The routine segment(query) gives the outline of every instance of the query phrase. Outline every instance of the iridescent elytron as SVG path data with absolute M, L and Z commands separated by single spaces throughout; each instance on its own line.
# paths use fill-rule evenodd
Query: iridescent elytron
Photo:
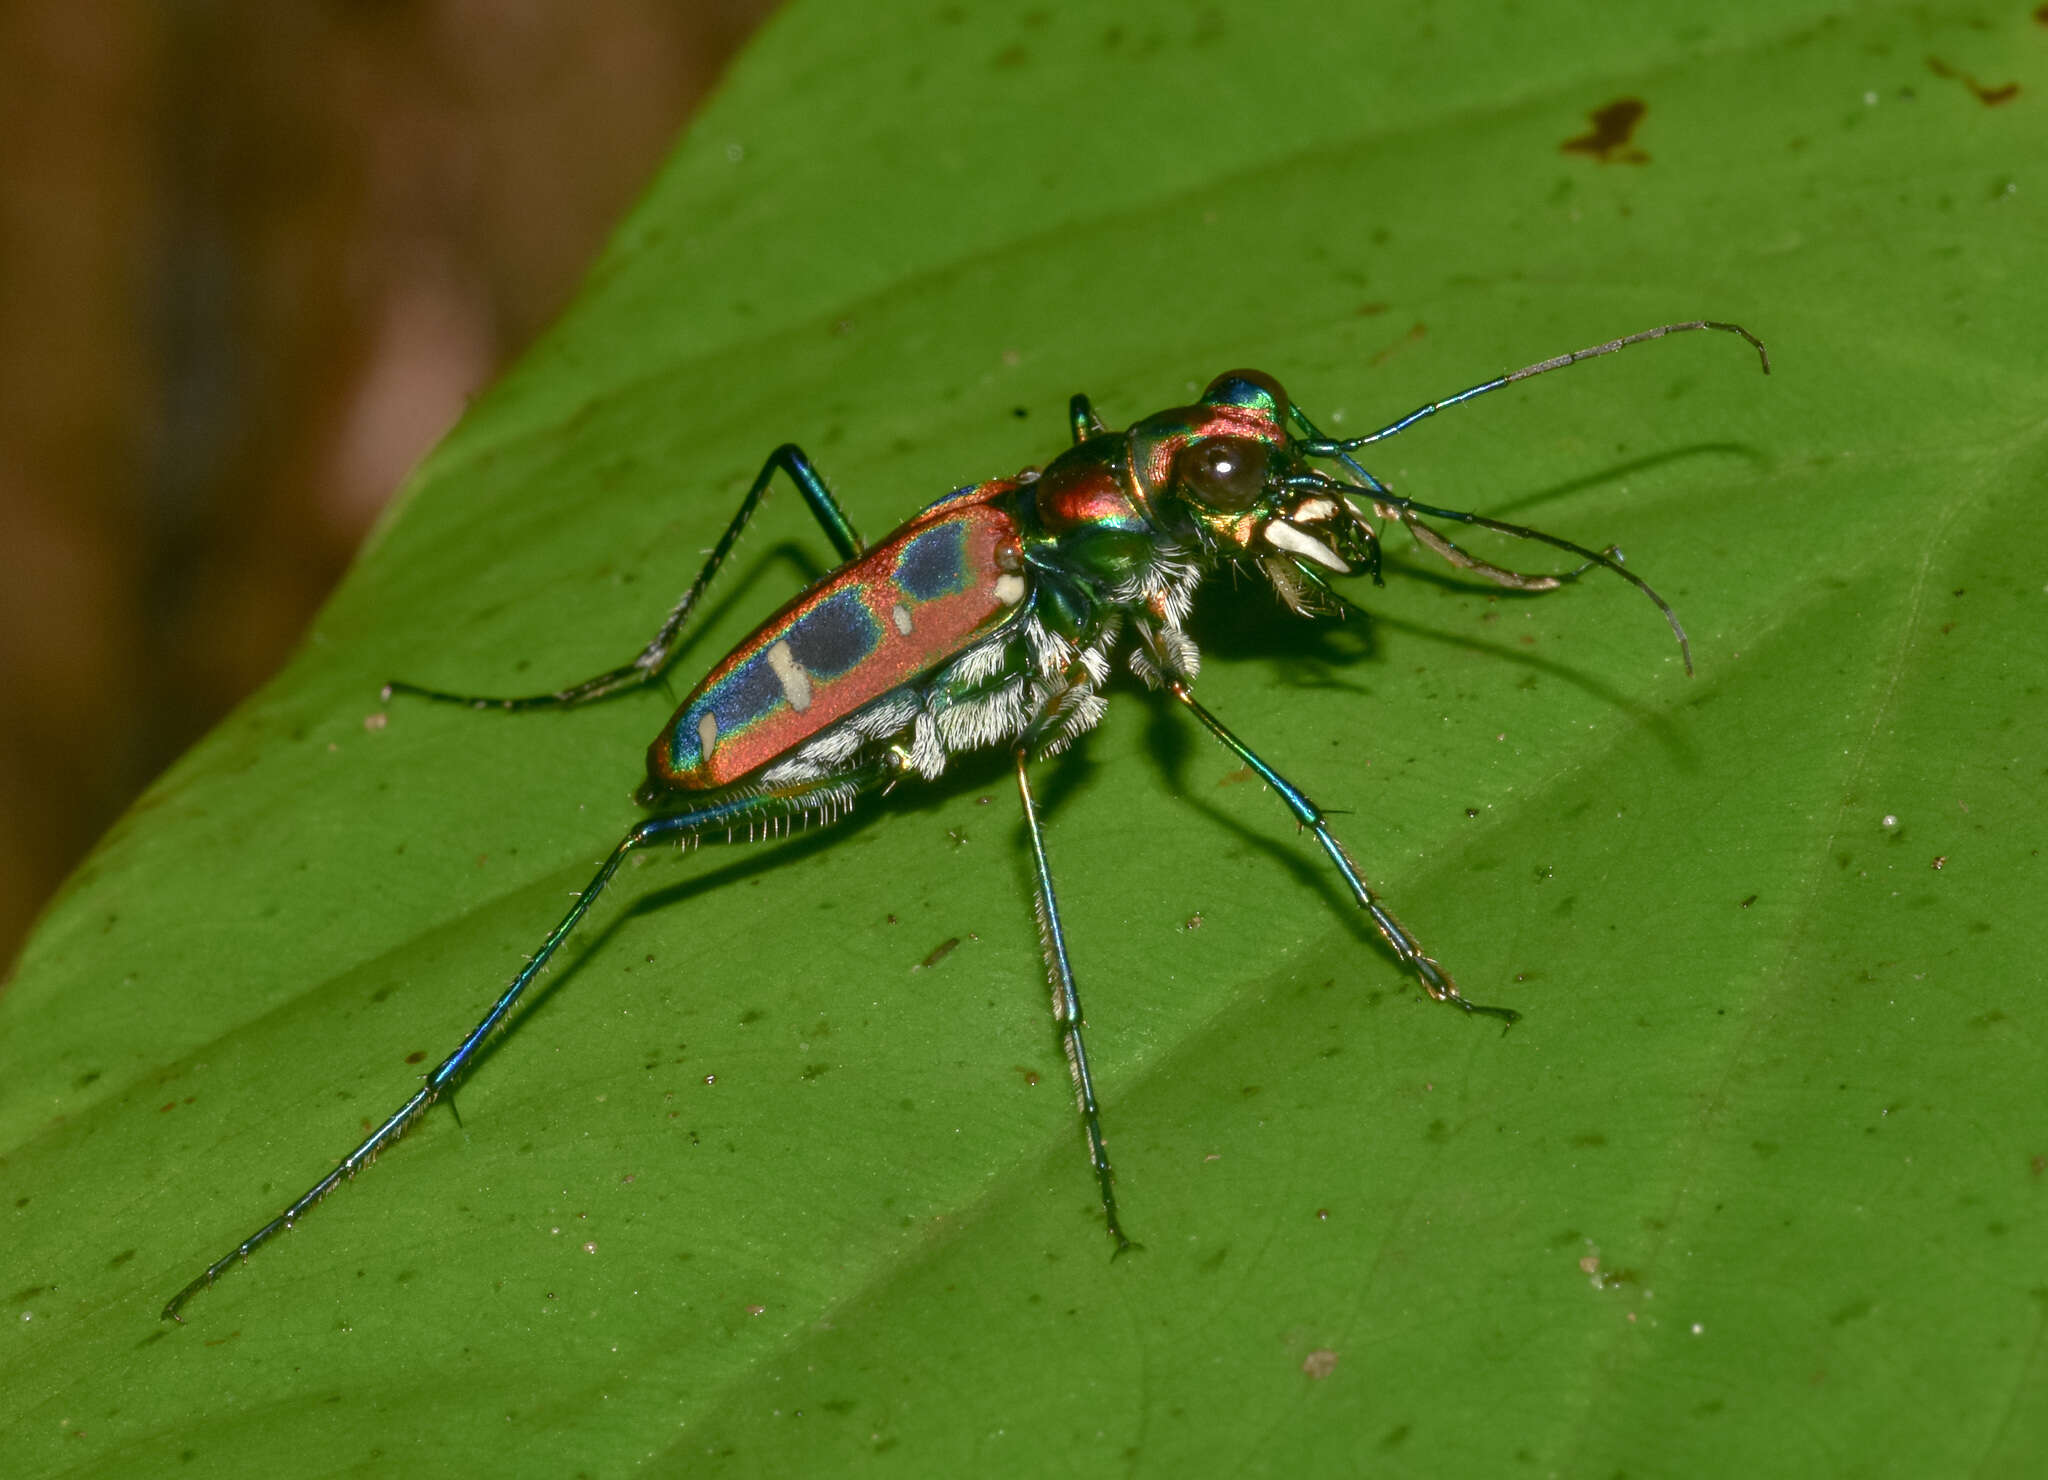
M 957 490 L 867 548 L 800 449 L 788 444 L 770 455 L 693 585 L 634 662 L 553 695 L 487 700 L 394 683 L 385 690 L 497 709 L 569 707 L 656 681 L 677 651 L 686 623 L 780 469 L 796 484 L 844 563 L 767 620 L 692 690 L 650 749 L 640 800 L 654 812 L 630 830 L 486 1015 L 413 1095 L 308 1192 L 176 1294 L 162 1312 L 169 1319 L 229 1266 L 281 1232 L 446 1095 L 634 849 L 779 834 L 793 821 L 835 820 L 865 794 L 940 775 L 953 754 L 988 746 L 1009 748 L 1034 856 L 1036 902 L 1059 1040 L 1070 1065 L 1103 1214 L 1118 1253 L 1132 1246 L 1122 1229 L 1082 1033 L 1082 1015 L 1030 781 L 1029 764 L 1059 751 L 1102 719 L 1113 660 L 1176 702 L 1266 782 L 1323 849 L 1392 952 L 1433 998 L 1512 1022 L 1513 1010 L 1473 1004 L 1381 902 L 1314 805 L 1193 697 L 1200 655 L 1184 627 L 1198 586 L 1225 565 L 1260 572 L 1289 609 L 1308 617 L 1350 605 L 1329 584 L 1333 576 L 1380 576 L 1379 524 L 1395 523 L 1452 565 L 1518 591 L 1550 590 L 1597 566 L 1632 582 L 1665 614 L 1691 671 L 1685 635 L 1670 607 L 1608 551 L 1398 495 L 1357 461 L 1358 451 L 1450 406 L 1526 378 L 1679 331 L 1721 330 L 1746 339 L 1769 369 L 1762 344 L 1736 324 L 1696 321 L 1659 327 L 1526 367 L 1424 406 L 1378 431 L 1345 440 L 1324 435 L 1269 376 L 1248 370 L 1219 376 L 1196 402 L 1109 432 L 1082 395 L 1070 403 L 1074 444 L 1044 468 Z M 1517 573 L 1472 556 L 1424 521 L 1429 516 L 1553 545 L 1585 562 L 1557 575 Z

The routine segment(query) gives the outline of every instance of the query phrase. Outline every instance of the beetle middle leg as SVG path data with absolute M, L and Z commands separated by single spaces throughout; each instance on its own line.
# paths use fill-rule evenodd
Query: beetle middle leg
M 1399 960 L 1414 972 L 1430 997 L 1455 1004 L 1467 1013 L 1493 1016 L 1511 1024 L 1521 1015 L 1512 1009 L 1474 1003 L 1462 995 L 1448 972 L 1424 952 L 1416 938 L 1395 918 L 1365 880 L 1346 850 L 1328 827 L 1323 812 L 1310 798 L 1278 773 L 1195 699 L 1186 681 L 1175 677 L 1164 684 L 1168 693 L 1190 710 L 1206 729 L 1250 767 L 1278 794 L 1300 825 L 1309 828 L 1338 869 L 1356 899 Z
M 855 559 L 865 549 L 862 540 L 801 447 L 789 442 L 771 452 L 694 582 L 668 614 L 660 629 L 631 662 L 560 690 L 544 694 L 514 697 L 475 696 L 437 690 L 397 679 L 383 685 L 384 698 L 401 693 L 430 700 L 463 704 L 473 708 L 511 711 L 571 707 L 657 682 L 678 649 L 684 627 L 712 579 L 722 566 L 762 502 L 777 470 L 784 472 L 802 493 L 807 505 L 834 546 L 841 563 Z
M 1055 1023 L 1072 1076 L 1091 1162 L 1097 1179 L 1105 1222 L 1116 1247 L 1112 1257 L 1139 1247 L 1121 1229 L 1113 1185 L 1113 1172 L 1101 1127 L 1099 1109 L 1083 1039 L 1083 1016 L 1058 908 L 1042 832 L 1028 776 L 1029 744 L 1020 743 L 1013 754 L 1025 825 L 1031 841 L 1034 866 L 1034 901 L 1051 988 Z

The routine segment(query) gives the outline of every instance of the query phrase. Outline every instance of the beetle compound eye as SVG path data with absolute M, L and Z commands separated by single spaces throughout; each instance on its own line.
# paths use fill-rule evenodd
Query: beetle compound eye
M 1214 509 L 1236 513 L 1250 507 L 1264 489 L 1270 448 L 1261 442 L 1247 438 L 1213 437 L 1179 455 L 1177 469 L 1179 481 L 1197 498 Z

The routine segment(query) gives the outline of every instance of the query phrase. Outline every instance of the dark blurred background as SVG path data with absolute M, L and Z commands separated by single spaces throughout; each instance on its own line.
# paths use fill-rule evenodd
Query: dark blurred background
M 37 910 L 94 840 L 151 778 L 282 663 L 391 491 L 477 392 L 547 324 L 732 54 L 773 7 L 774 0 L 165 0 L 0 0 L 0 969 L 12 959 Z

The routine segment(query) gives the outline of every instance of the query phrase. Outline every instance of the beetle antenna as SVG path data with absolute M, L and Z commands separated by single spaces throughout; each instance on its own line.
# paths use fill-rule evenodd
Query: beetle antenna
M 1437 508 L 1392 493 L 1381 484 L 1378 501 L 1396 511 L 1403 525 L 1425 543 L 1440 542 L 1430 546 L 1452 563 L 1496 578 L 1518 575 L 1470 556 L 1415 517 L 1420 514 L 1444 518 L 1551 545 L 1584 558 L 1585 563 L 1576 570 L 1538 579 L 1559 585 L 1575 579 L 1587 569 L 1597 565 L 1612 571 L 1642 591 L 1663 614 L 1678 643 L 1687 676 L 1694 675 L 1688 636 L 1674 610 L 1653 588 L 1621 563 L 1617 547 L 1600 553 L 1545 532 L 1462 511 Z M 1332 585 L 1304 567 L 1303 574 L 1310 576 L 1324 595 L 1343 610 L 1368 618 L 1370 613 Z M 1523 585 L 1524 578 L 1499 582 L 1523 589 L 1549 589 Z
M 1375 492 L 1376 500 L 1399 510 L 1404 524 L 1410 524 L 1414 515 L 1442 518 L 1541 543 L 1581 556 L 1587 565 L 1556 580 L 1573 579 L 1586 568 L 1597 565 L 1614 573 L 1641 591 L 1662 613 L 1676 638 L 1687 676 L 1694 674 L 1688 637 L 1674 609 L 1649 584 L 1622 564 L 1615 553 L 1598 552 L 1557 535 L 1468 512 L 1433 506 L 1391 492 L 1382 485 Z
M 1351 439 L 1331 439 L 1315 428 L 1296 406 L 1290 412 L 1309 438 L 1300 449 L 1311 456 L 1336 456 L 1391 437 L 1416 423 L 1446 409 L 1517 382 L 1676 333 L 1705 330 L 1732 333 L 1743 339 L 1758 353 L 1763 373 L 1771 373 L 1768 352 L 1762 341 L 1745 328 L 1732 322 L 1697 320 L 1662 325 L 1528 365 L 1427 404 L 1376 431 Z

